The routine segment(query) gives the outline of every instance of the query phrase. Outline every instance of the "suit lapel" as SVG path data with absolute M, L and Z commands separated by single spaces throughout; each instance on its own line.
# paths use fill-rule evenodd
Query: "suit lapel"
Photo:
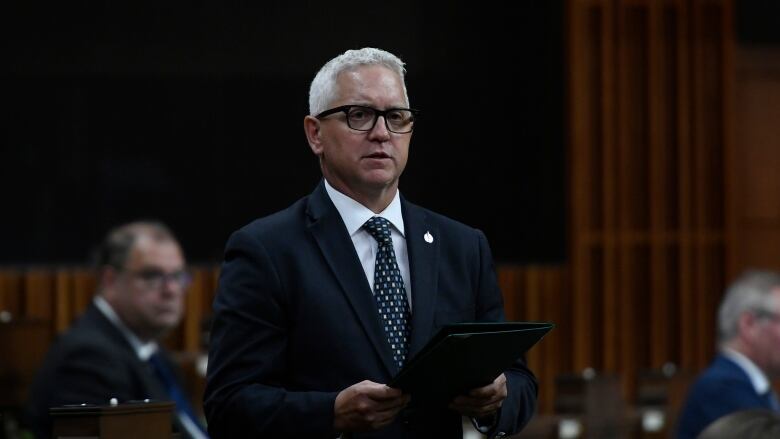
M 323 254 L 326 261 L 351 305 L 368 338 L 391 376 L 397 373 L 397 368 L 392 359 L 392 353 L 383 329 L 380 324 L 375 302 L 366 277 L 345 226 L 337 210 L 328 196 L 322 182 L 310 196 L 307 213 L 309 217 L 308 227 Z
M 431 337 L 436 299 L 437 289 L 439 239 L 438 228 L 431 224 L 427 215 L 424 210 L 402 199 L 402 209 L 404 217 L 405 235 L 409 257 L 409 261 L 412 291 L 412 328 L 410 348 L 410 357 L 417 353 Z

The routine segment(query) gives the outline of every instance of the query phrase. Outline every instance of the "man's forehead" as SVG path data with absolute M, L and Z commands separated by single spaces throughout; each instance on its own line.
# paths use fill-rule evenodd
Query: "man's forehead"
M 378 100 L 391 100 L 395 102 L 390 106 L 404 106 L 406 101 L 403 91 L 403 83 L 397 73 L 383 66 L 375 66 L 360 66 L 354 69 L 341 72 L 337 80 L 336 101 L 341 103 L 360 104 L 366 105 Z M 367 72 L 370 69 L 378 69 L 371 72 Z
M 128 266 L 136 267 L 148 264 L 174 264 L 183 263 L 183 257 L 180 247 L 175 241 L 155 239 L 148 235 L 140 235 L 133 244 L 128 259 Z

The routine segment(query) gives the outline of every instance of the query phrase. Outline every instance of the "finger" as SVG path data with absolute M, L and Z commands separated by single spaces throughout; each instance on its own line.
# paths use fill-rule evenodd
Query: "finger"
M 382 409 L 378 409 L 375 413 L 379 416 L 383 418 L 393 418 L 398 415 L 398 414 L 405 407 L 401 406 L 396 406 L 398 407 L 393 407 Z
M 374 401 L 372 404 L 372 411 L 376 412 L 399 411 L 406 406 L 402 398 L 397 400 L 387 401 Z
M 503 401 L 497 401 L 493 403 L 480 406 L 460 406 L 453 404 L 449 406 L 449 408 L 460 413 L 467 414 L 472 414 L 477 413 L 481 414 L 490 413 L 496 410 L 502 406 Z
M 494 382 L 482 387 L 476 388 L 469 391 L 468 395 L 476 397 L 488 397 L 493 394 L 502 392 L 506 387 L 506 382 L 502 375 L 494 381 Z
M 376 420 L 371 424 L 373 429 L 377 429 L 382 428 L 392 423 L 395 419 L 397 414 L 392 414 L 394 415 L 384 416 L 378 416 Z
M 474 418 L 478 418 L 490 415 L 497 412 L 501 408 L 500 403 L 495 405 L 487 406 L 480 409 L 474 410 L 467 416 L 469 416 Z
M 371 399 L 371 404 L 372 410 L 379 410 L 383 411 L 390 410 L 399 410 L 405 407 L 409 404 L 410 400 L 410 395 L 403 395 L 403 393 L 400 397 L 389 399 Z
M 452 409 L 460 412 L 467 411 L 471 412 L 476 411 L 481 412 L 485 410 L 489 410 L 502 405 L 505 398 L 499 397 L 487 400 L 479 399 L 471 399 L 467 397 L 458 397 L 449 405 Z
M 503 395 L 500 393 L 496 393 L 490 395 L 477 397 L 466 395 L 461 395 L 454 398 L 452 402 L 459 405 L 468 406 L 480 406 L 496 402 L 497 401 L 505 399 L 507 395 Z
M 381 384 L 383 385 L 372 386 L 367 389 L 366 395 L 372 399 L 377 401 L 388 400 L 393 400 L 401 398 L 404 395 L 401 389 L 394 388 Z
M 487 397 L 493 394 L 498 392 L 501 387 L 498 383 L 492 383 L 485 386 L 480 387 L 469 390 L 465 395 L 476 397 Z
M 491 397 L 499 392 L 499 387 L 495 386 L 492 384 L 490 385 L 470 390 L 467 394 L 467 396 L 475 398 L 481 398 L 483 399 Z
M 474 417 L 479 417 L 491 414 L 499 410 L 503 403 L 503 400 L 499 401 L 482 406 L 461 406 L 454 403 L 450 404 L 449 408 L 465 416 Z
M 391 408 L 384 410 L 378 410 L 371 414 L 370 419 L 370 424 L 376 428 L 386 425 L 392 422 L 398 415 L 403 408 L 403 406 L 398 406 L 400 407 Z

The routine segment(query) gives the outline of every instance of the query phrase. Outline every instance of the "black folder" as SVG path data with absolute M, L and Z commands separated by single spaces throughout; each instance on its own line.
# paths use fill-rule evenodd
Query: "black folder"
M 490 383 L 517 360 L 553 328 L 554 324 L 546 322 L 502 322 L 498 323 L 462 323 L 445 325 L 430 340 L 421 351 L 408 361 L 399 373 L 390 381 L 389 386 L 400 389 L 412 395 L 413 399 L 445 403 L 450 401 L 456 396 Z

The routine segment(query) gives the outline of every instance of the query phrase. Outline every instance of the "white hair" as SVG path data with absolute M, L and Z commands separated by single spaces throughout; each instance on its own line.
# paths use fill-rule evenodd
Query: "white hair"
M 769 271 L 750 270 L 745 272 L 729 286 L 719 308 L 718 317 L 719 342 L 723 343 L 733 339 L 738 333 L 738 325 L 740 316 L 746 312 L 754 312 L 759 313 L 771 311 L 774 304 L 771 292 L 780 287 L 780 273 Z
M 327 62 L 318 72 L 311 83 L 309 94 L 309 107 L 310 115 L 314 116 L 328 109 L 338 95 L 338 89 L 337 78 L 340 73 L 362 66 L 381 65 L 398 74 L 403 86 L 403 94 L 406 105 L 410 105 L 404 79 L 406 71 L 402 60 L 393 54 L 383 50 L 374 48 L 364 48 L 356 50 L 349 50 Z

